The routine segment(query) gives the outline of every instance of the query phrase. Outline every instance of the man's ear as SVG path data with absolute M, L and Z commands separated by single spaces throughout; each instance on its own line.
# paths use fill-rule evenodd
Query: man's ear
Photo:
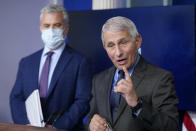
M 40 33 L 42 30 L 42 28 L 40 24 Z
M 142 39 L 141 35 L 137 35 L 136 37 L 136 41 L 137 49 L 139 49 L 141 47 Z
M 102 43 L 104 50 L 105 48 L 105 43 Z
M 64 37 L 68 34 L 69 30 L 69 24 L 67 24 L 65 25 L 64 34 L 63 32 Z

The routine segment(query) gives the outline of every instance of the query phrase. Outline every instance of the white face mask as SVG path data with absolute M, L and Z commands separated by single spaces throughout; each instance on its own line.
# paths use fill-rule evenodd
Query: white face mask
M 65 31 L 62 29 L 45 29 L 41 31 L 42 33 L 41 37 L 46 46 L 51 49 L 54 49 L 61 45 L 64 41 L 63 32 Z

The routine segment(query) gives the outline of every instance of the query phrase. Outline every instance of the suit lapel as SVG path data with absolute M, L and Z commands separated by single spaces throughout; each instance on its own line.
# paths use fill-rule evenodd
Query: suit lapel
M 105 89 L 106 89 L 107 94 L 106 97 L 107 95 L 106 101 L 107 99 L 107 106 L 106 104 L 107 110 L 107 111 L 109 118 L 109 122 L 112 123 L 111 107 L 110 104 L 110 95 L 112 87 L 113 79 L 116 68 L 114 66 L 113 68 L 112 66 L 111 71 L 109 71 L 108 75 L 108 79 L 104 79 L 107 80 L 104 82 L 108 84 L 104 84 L 106 85 Z
M 140 55 L 140 59 L 138 63 L 135 68 L 131 77 L 133 82 L 133 84 L 136 90 L 139 84 L 142 80 L 144 76 L 144 73 L 143 73 L 145 69 L 146 65 L 144 64 L 144 60 Z M 117 112 L 117 116 L 116 119 L 115 119 L 113 124 L 115 125 L 115 124 L 119 118 L 120 116 L 123 112 L 127 104 L 126 100 L 122 97 L 124 96 L 121 96 L 121 101 Z
M 61 71 L 62 73 L 65 67 L 69 62 L 71 58 L 72 55 L 69 49 L 68 48 L 67 46 L 63 51 L 60 57 L 53 73 L 51 81 L 48 92 L 47 93 L 47 97 L 49 96 L 54 88 L 57 81 L 61 73 Z
M 31 67 L 30 71 L 31 70 L 32 70 L 32 74 L 28 76 L 32 76 L 32 78 L 31 78 L 33 82 L 31 82 L 35 85 L 32 85 L 33 89 L 32 91 L 39 88 L 39 78 L 38 80 L 39 76 L 39 69 L 41 57 L 43 49 L 41 50 L 35 55 L 33 59 L 34 59 L 33 62 L 34 63 L 30 65 Z
M 135 88 L 136 90 L 138 86 L 141 81 L 141 79 L 142 81 L 144 76 L 144 72 L 146 69 L 146 65 L 142 56 L 140 56 L 140 59 L 134 70 L 134 71 L 131 77 L 133 82 L 133 84 Z

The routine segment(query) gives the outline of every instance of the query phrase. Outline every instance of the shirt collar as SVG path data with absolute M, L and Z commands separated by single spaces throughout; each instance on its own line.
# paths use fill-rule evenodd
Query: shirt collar
M 64 42 L 61 47 L 58 48 L 54 50 L 49 49 L 45 44 L 44 49 L 42 55 L 42 56 L 46 56 L 48 52 L 52 51 L 53 52 L 55 53 L 53 54 L 61 54 L 66 46 L 66 43 Z

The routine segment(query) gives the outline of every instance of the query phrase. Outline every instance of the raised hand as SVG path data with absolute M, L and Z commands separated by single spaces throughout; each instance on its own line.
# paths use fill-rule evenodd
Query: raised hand
M 137 101 L 138 97 L 137 97 L 136 93 L 132 80 L 128 71 L 124 66 L 123 69 L 123 70 L 125 74 L 126 78 L 127 79 L 121 79 L 114 88 L 114 91 L 117 93 L 121 93 L 122 95 L 125 99 L 128 105 L 133 107 L 137 105 Z

